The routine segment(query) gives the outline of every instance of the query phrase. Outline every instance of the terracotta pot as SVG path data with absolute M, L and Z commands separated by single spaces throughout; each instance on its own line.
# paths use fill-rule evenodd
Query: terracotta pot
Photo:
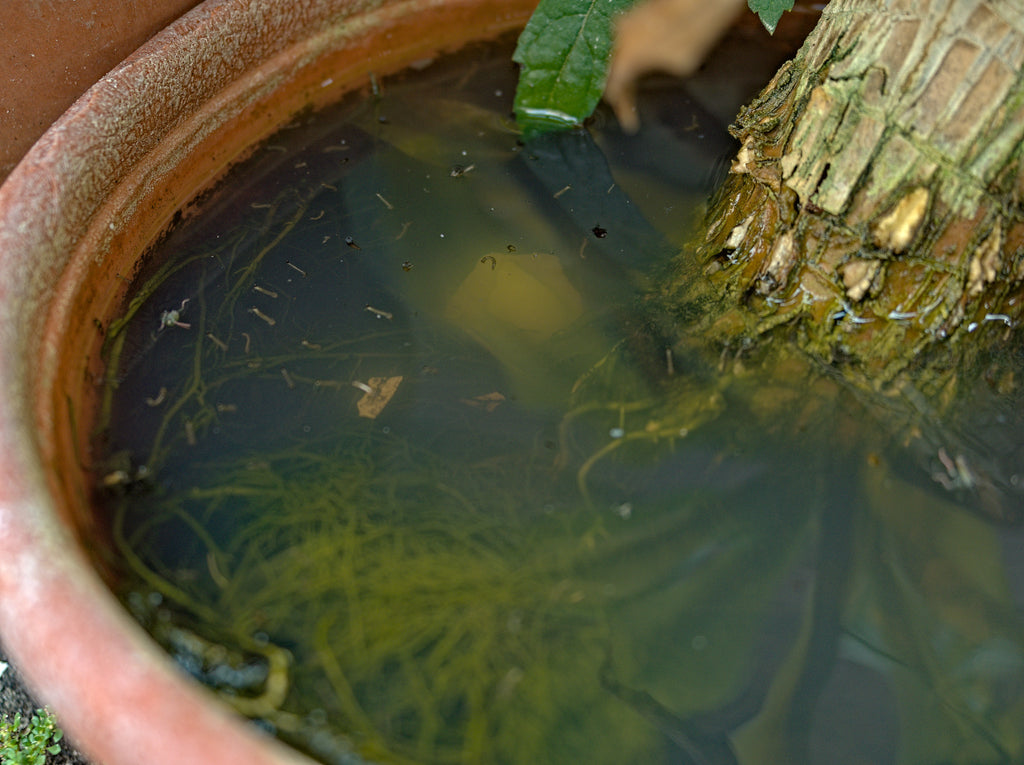
M 98 82 L 40 139 L 0 189 L 0 495 L 0 630 L 12 659 L 79 746 L 103 765 L 208 763 L 296 763 L 304 760 L 233 715 L 206 691 L 190 682 L 130 619 L 90 567 L 82 550 L 94 532 L 89 519 L 88 486 L 81 467 L 87 463 L 91 383 L 104 374 L 96 354 L 105 322 L 117 306 L 140 255 L 195 193 L 213 182 L 253 144 L 289 120 L 298 110 L 335 101 L 343 92 L 364 83 L 370 72 L 383 74 L 469 40 L 495 35 L 524 23 L 536 0 L 209 0 L 179 19 Z
M 37 0 L 5 0 L 0 6 L 0 46 L 11 53 L 0 58 L 0 82 L 4 82 L 3 107 L 0 113 L 0 182 L 11 171 L 16 163 L 59 115 L 94 82 L 133 50 L 185 11 L 198 4 L 198 0 L 82 0 L 42 3 Z

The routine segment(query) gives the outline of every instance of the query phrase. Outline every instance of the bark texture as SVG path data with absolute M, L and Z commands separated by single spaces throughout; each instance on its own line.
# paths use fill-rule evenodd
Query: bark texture
M 781 332 L 814 358 L 842 368 L 844 377 L 877 391 L 898 380 L 909 367 L 938 371 L 924 387 L 938 388 L 973 350 L 1003 339 L 1021 319 L 1024 299 L 1024 5 L 1018 0 L 833 0 L 795 59 L 782 67 L 761 96 L 740 114 L 732 130 L 743 145 L 709 212 L 699 260 L 706 276 L 699 296 L 705 335 L 733 349 L 761 345 Z M 667 281 L 663 295 L 683 313 L 698 300 L 692 268 L 679 267 Z

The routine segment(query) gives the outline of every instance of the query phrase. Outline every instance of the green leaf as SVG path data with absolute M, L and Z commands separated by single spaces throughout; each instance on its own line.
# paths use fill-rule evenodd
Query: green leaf
M 612 25 L 616 15 L 634 4 L 635 0 L 541 0 L 519 40 L 513 59 L 522 66 L 514 106 L 519 125 L 526 135 L 580 125 L 594 110 L 603 92 L 612 43 Z
M 769 33 L 773 34 L 778 23 L 783 13 L 792 9 L 794 4 L 794 0 L 748 0 L 748 5 L 751 10 L 759 16 L 763 24 Z

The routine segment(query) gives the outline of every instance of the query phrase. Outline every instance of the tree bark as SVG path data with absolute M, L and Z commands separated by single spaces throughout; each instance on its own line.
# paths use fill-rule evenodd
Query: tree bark
M 660 293 L 690 334 L 696 314 L 703 336 L 729 350 L 761 347 L 781 332 L 813 358 L 842 370 L 842 377 L 870 390 L 885 390 L 914 370 L 914 384 L 927 393 L 937 393 L 981 349 L 1006 338 L 1024 311 L 1024 5 L 1018 0 L 833 0 L 794 60 L 783 66 L 760 96 L 741 112 L 732 130 L 742 144 L 729 175 L 710 206 L 698 252 L 703 279 L 689 265 L 677 264 Z

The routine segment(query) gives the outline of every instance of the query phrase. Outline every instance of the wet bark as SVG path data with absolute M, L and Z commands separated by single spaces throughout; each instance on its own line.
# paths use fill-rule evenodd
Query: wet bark
M 701 316 L 701 334 L 728 350 L 762 346 L 781 333 L 815 359 L 842 370 L 843 378 L 873 390 L 885 389 L 915 370 L 915 385 L 931 394 L 944 387 L 977 350 L 1005 340 L 1024 313 L 1024 4 L 1011 0 L 834 0 L 794 60 L 783 66 L 763 93 L 741 113 L 732 129 L 742 145 L 727 179 L 711 204 L 698 252 L 703 278 L 681 262 L 665 282 L 661 295 L 690 334 L 695 315 Z

